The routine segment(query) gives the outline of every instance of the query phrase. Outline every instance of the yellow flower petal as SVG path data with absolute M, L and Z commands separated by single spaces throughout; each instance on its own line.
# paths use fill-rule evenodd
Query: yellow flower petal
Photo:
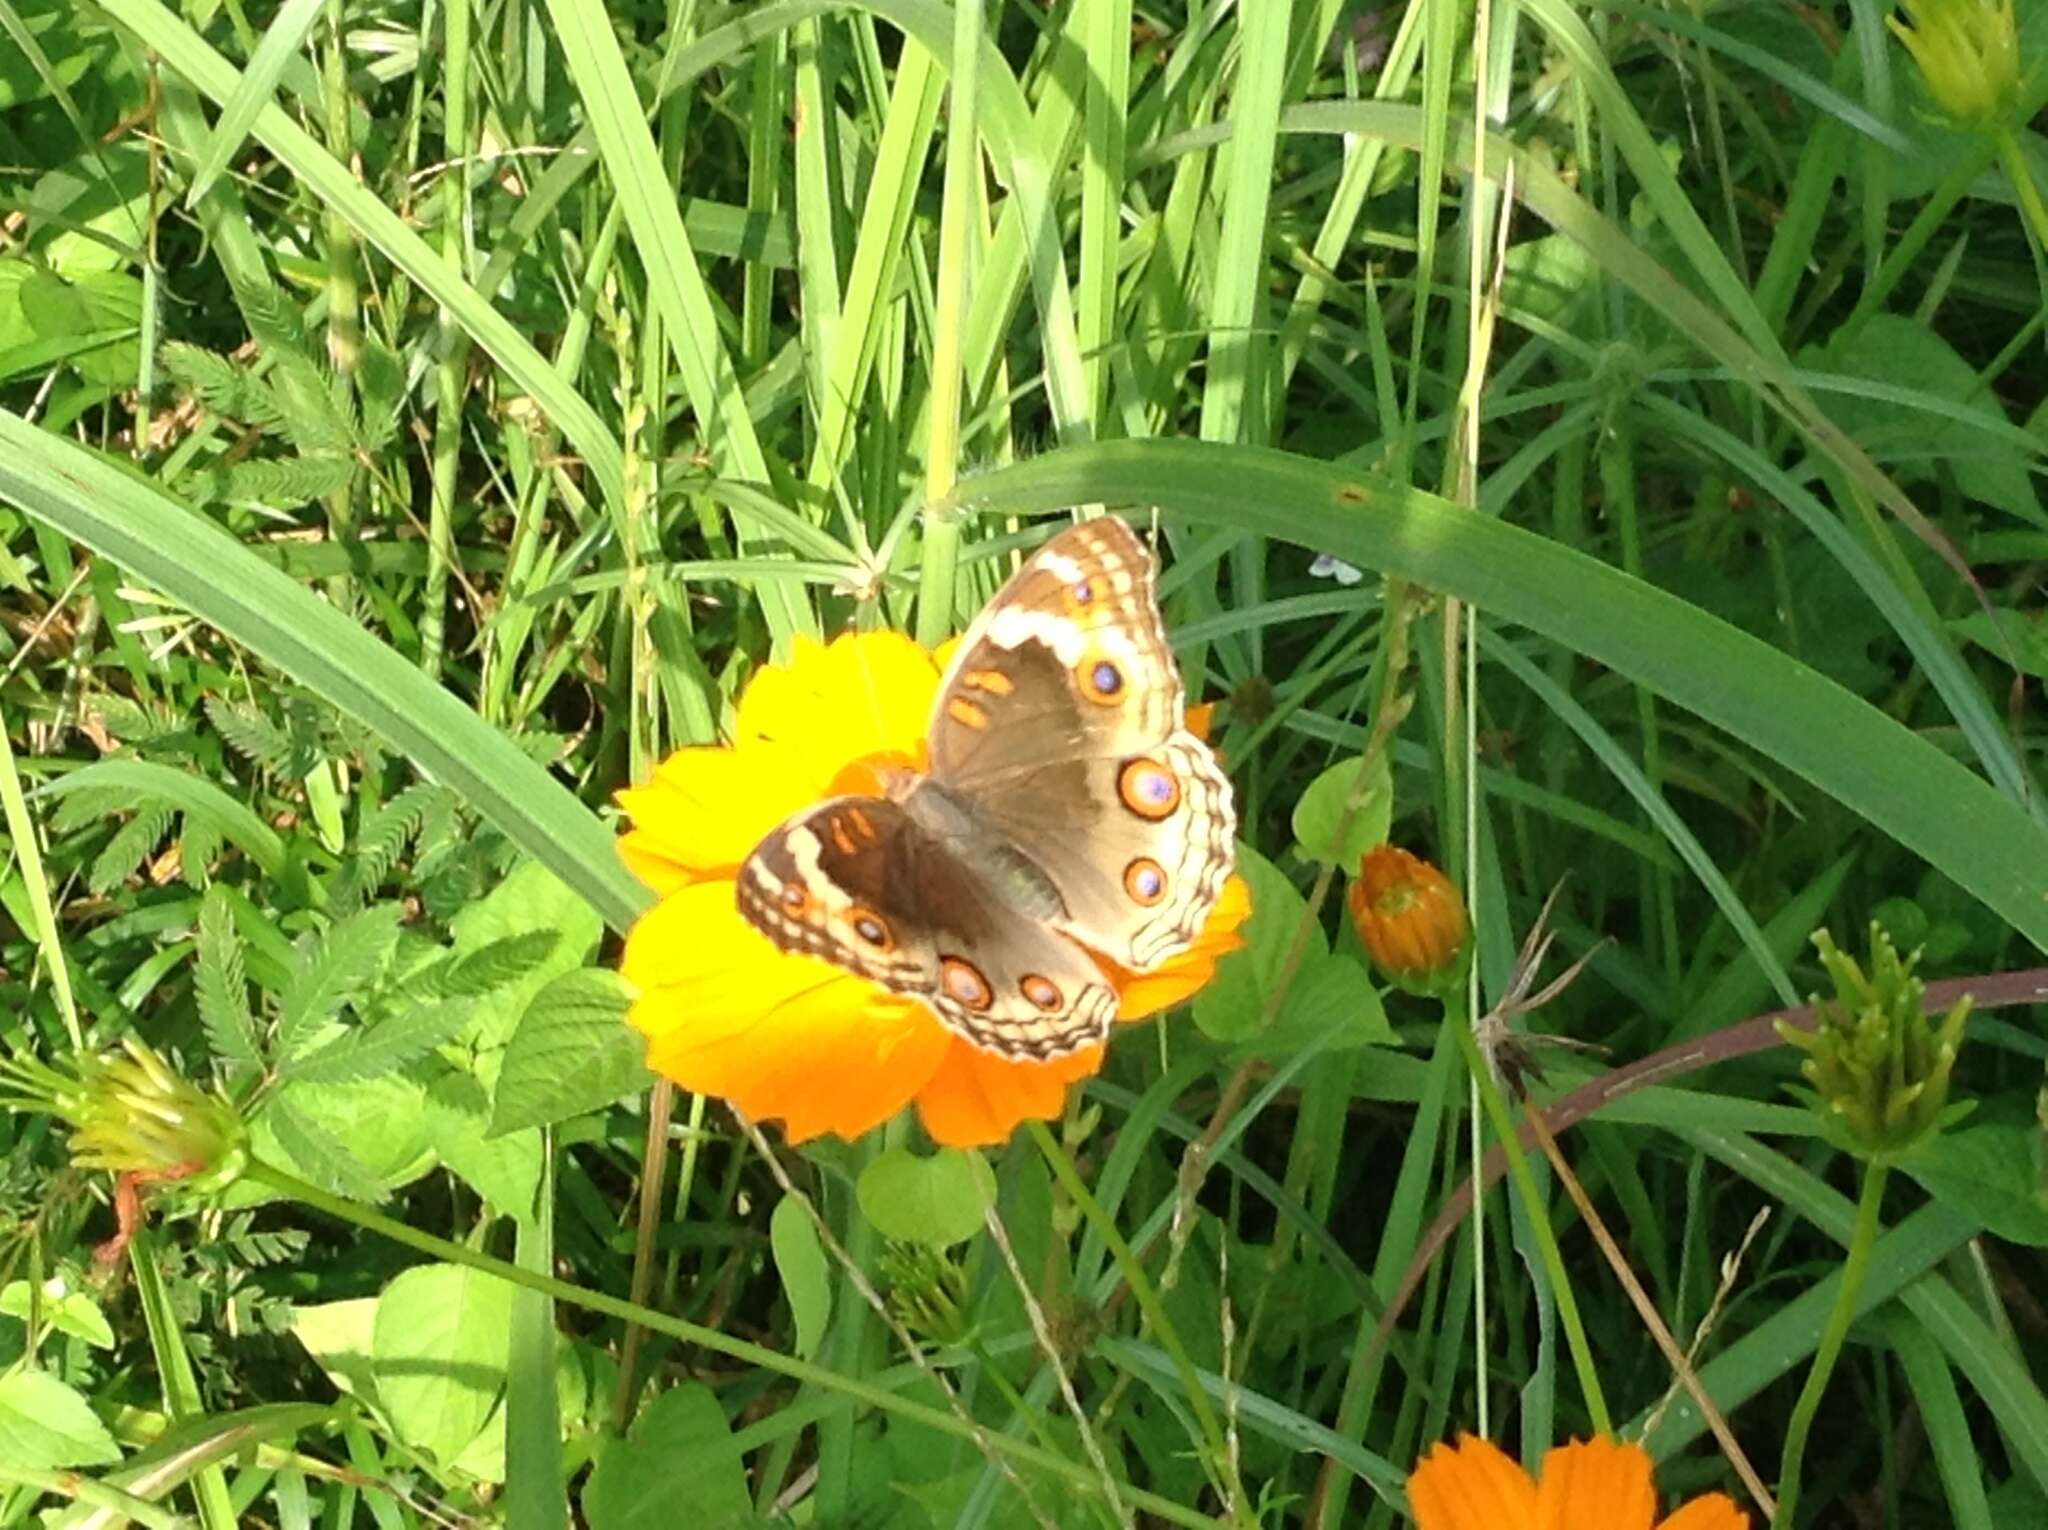
M 1249 885 L 1241 876 L 1231 875 L 1193 944 L 1150 973 L 1136 974 L 1106 964 L 1119 993 L 1118 1020 L 1128 1022 L 1150 1017 L 1190 997 L 1213 978 L 1217 961 L 1245 944 L 1238 931 L 1252 913 Z
M 1535 1530 L 1538 1489 L 1525 1470 L 1489 1442 L 1468 1434 L 1461 1437 L 1456 1447 L 1437 1444 L 1409 1476 L 1407 1487 L 1419 1530 Z
M 694 879 L 734 871 L 767 833 L 818 796 L 825 783 L 814 766 L 785 748 L 758 746 L 742 750 L 720 747 L 687 747 L 671 753 L 645 785 L 618 791 L 616 797 L 635 825 L 620 847 L 637 875 L 646 861 L 666 861 Z
M 697 883 L 672 894 L 636 923 L 629 935 L 621 972 L 640 991 L 628 1018 L 650 1038 L 648 1066 L 685 1088 L 726 1098 L 753 1120 L 781 1119 L 793 1143 L 830 1131 L 854 1138 L 896 1114 L 931 1079 L 952 1039 L 923 1005 L 896 996 L 827 962 L 782 952 L 738 915 L 730 880 Z
M 908 637 L 892 631 L 847 634 L 824 646 L 799 638 L 788 666 L 765 666 L 751 679 L 738 707 L 737 744 L 743 754 L 762 741 L 783 745 L 830 778 L 845 764 L 871 754 L 901 754 L 920 761 L 939 673 L 930 655 Z
M 1007 1059 L 956 1038 L 938 1069 L 917 1096 L 918 1112 L 928 1134 L 937 1142 L 950 1147 L 974 1147 L 1004 1142 L 1023 1120 L 1051 1120 L 1063 1110 L 1067 1087 L 1074 1081 L 1094 1074 L 1100 1067 L 1104 1049 L 1098 1045 L 1045 1063 Z
M 1599 1437 L 1585 1441 L 1574 1441 L 1547 1452 L 1540 1472 L 1536 1530 L 1580 1530 L 1591 1525 L 1603 1530 L 1651 1530 L 1656 1504 L 1650 1457 L 1640 1445 Z

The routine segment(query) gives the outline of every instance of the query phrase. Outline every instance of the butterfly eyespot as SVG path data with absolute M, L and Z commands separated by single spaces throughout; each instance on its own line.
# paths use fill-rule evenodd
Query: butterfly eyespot
M 893 940 L 888 923 L 867 909 L 856 907 L 849 913 L 848 917 L 855 934 L 868 945 L 885 952 L 893 947 Z
M 1083 694 L 1093 701 L 1106 704 L 1118 702 L 1125 688 L 1125 679 L 1122 671 L 1116 663 L 1106 658 L 1098 658 L 1084 661 L 1077 672 Z
M 784 912 L 794 917 L 800 917 L 808 911 L 811 901 L 809 893 L 802 885 L 793 882 L 784 885 L 779 895 L 779 902 Z
M 1140 858 L 1128 863 L 1124 873 L 1124 885 L 1131 898 L 1142 906 L 1150 907 L 1164 901 L 1168 890 L 1168 880 L 1163 868 L 1155 861 L 1148 858 Z
M 1080 606 L 1086 606 L 1092 603 L 1097 593 L 1096 583 L 1092 578 L 1084 577 L 1070 585 L 1070 594 L 1074 603 Z
M 987 980 L 979 969 L 964 959 L 954 956 L 944 956 L 941 960 L 941 987 L 948 998 L 972 1011 L 985 1011 L 992 1005 L 994 995 Z
M 1050 1012 L 1059 1008 L 1062 1002 L 1062 995 L 1058 986 L 1046 977 L 1036 974 L 1028 974 L 1020 980 L 1020 989 L 1025 998 L 1042 1011 Z
M 1127 762 L 1122 768 L 1118 781 L 1119 795 L 1126 808 L 1140 817 L 1153 821 L 1163 820 L 1175 814 L 1181 801 L 1181 786 L 1173 772 L 1157 761 L 1147 758 L 1138 758 Z

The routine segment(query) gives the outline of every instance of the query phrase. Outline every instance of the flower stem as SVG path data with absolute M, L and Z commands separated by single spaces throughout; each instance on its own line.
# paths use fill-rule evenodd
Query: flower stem
M 1469 1025 L 1450 1012 L 1447 1005 L 1446 1021 L 1458 1038 L 1468 1068 L 1498 1140 L 1504 1148 L 1510 1173 L 1521 1197 L 1545 1269 L 1594 1432 L 1612 1436 L 1613 1427 L 1576 1300 L 1550 1223 L 1546 1203 L 1536 1184 L 1515 1124 Z M 1485 1248 L 1477 1246 L 1474 1259 L 1484 1262 Z M 1475 1189 L 1475 1212 L 1482 1192 Z
M 890 1388 L 824 1368 L 679 1318 L 525 1269 L 409 1226 L 368 1207 L 333 1194 L 259 1159 L 251 1161 L 245 1176 L 300 1203 L 444 1261 L 488 1274 L 571 1305 L 640 1326 L 783 1376 L 819 1387 L 961 1439 L 974 1440 L 975 1428 L 970 1420 L 896 1395 Z M 1059 1454 L 998 1434 L 984 1432 L 992 1446 L 1017 1462 L 1046 1471 L 1087 1492 L 1100 1494 L 1102 1485 L 1092 1470 Z M 1211 1517 L 1125 1483 L 1118 1486 L 1128 1502 L 1170 1523 L 1206 1530 L 1216 1523 Z
M 1997 142 L 1999 158 L 2014 186 L 2016 197 L 2039 248 L 2048 252 L 2048 209 L 2015 133 L 2009 128 L 1998 131 Z
M 1882 1159 L 1867 1160 L 1856 1222 L 1842 1272 L 1837 1298 L 1821 1337 L 1787 1431 L 1782 1458 L 1777 1512 L 1772 1521 L 1772 1530 L 1785 1530 L 1793 1524 L 1800 1487 L 1801 1465 L 1810 1428 L 1854 1315 L 1880 1225 L 1880 1210 L 1889 1169 Z
M 1043 1123 L 1033 1121 L 1026 1128 L 1062 1188 L 1094 1226 L 1117 1263 L 1131 1293 L 1175 1367 L 1211 1457 L 1210 1466 L 1226 1499 L 1235 1506 L 1234 1523 L 1255 1524 L 1248 1502 L 1235 1475 L 1225 1441 L 1195 1367 L 1141 1263 L 1108 1214 L 1080 1178 L 1070 1158 Z

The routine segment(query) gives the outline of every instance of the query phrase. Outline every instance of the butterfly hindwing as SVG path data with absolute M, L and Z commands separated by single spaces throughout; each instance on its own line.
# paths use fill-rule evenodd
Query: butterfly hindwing
M 1029 917 L 1015 905 L 1016 895 L 895 801 L 851 797 L 830 800 L 799 813 L 765 838 L 740 870 L 737 895 L 741 913 L 781 948 L 813 955 L 928 1004 L 944 1024 L 976 1045 L 1006 1056 L 1047 1060 L 1102 1041 L 1115 1015 L 1116 993 L 1086 954 L 1049 924 Z

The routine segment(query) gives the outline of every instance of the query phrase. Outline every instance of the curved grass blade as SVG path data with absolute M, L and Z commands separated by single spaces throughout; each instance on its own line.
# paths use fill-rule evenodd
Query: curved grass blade
M 1938 868 L 2048 952 L 2048 829 L 1936 746 L 1805 665 L 1689 603 L 1524 529 L 1464 512 L 1436 495 L 1279 451 L 1160 439 L 1064 448 L 969 480 L 953 498 L 964 509 L 1026 514 L 1089 501 L 1154 507 L 1195 520 L 1277 538 L 1464 598 L 1599 661 L 1723 729 L 1800 775 Z
M 614 928 L 625 928 L 648 899 L 614 852 L 611 834 L 593 813 L 502 735 L 395 652 L 202 518 L 94 454 L 0 411 L 0 497 L 159 588 L 225 634 L 378 732 L 430 774 L 459 792 L 476 810 L 580 893 Z

